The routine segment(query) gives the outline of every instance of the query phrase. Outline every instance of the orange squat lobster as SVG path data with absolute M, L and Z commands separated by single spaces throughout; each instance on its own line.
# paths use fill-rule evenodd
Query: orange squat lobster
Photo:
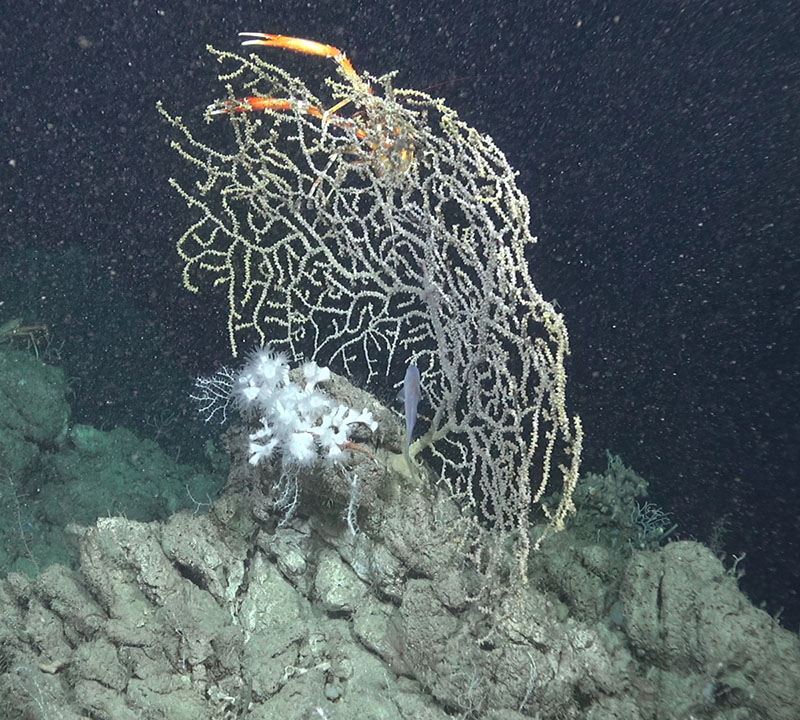
M 360 150 L 353 149 L 344 154 L 355 156 L 352 161 L 369 163 L 379 174 L 405 172 L 415 159 L 416 145 L 413 139 L 413 130 L 409 123 L 395 117 L 392 123 L 380 113 L 370 119 L 370 111 L 361 111 L 349 119 L 335 115 L 341 108 L 354 101 L 355 97 L 373 96 L 373 90 L 369 83 L 358 74 L 344 52 L 333 46 L 310 40 L 276 34 L 248 32 L 241 32 L 239 36 L 249 38 L 241 43 L 246 46 L 255 45 L 284 48 L 298 52 L 332 59 L 354 90 L 354 97 L 344 98 L 327 110 L 314 105 L 287 98 L 249 96 L 234 100 L 227 100 L 215 103 L 208 108 L 207 113 L 213 115 L 255 111 L 291 111 L 297 109 L 309 115 L 331 123 L 340 128 L 351 131 L 358 141 L 363 141 L 364 148 Z M 360 122 L 354 122 L 355 116 L 363 114 Z

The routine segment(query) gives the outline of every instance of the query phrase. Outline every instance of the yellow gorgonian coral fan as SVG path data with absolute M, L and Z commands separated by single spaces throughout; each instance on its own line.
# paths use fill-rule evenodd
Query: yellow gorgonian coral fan
M 301 79 L 255 55 L 245 56 L 208 48 L 224 69 L 225 97 L 208 106 L 207 121 L 228 123 L 231 141 L 227 153 L 199 140 L 183 119 L 159 108 L 181 136 L 173 145 L 201 176 L 194 184 L 171 182 L 197 215 L 178 242 L 186 287 L 196 292 L 203 282 L 227 288 L 228 332 L 234 355 L 243 336 L 309 357 L 347 374 L 365 373 L 368 383 L 380 375 L 402 378 L 401 368 L 412 362 L 420 367 L 432 411 L 428 431 L 412 448 L 412 455 L 424 449 L 452 493 L 465 498 L 492 529 L 493 539 L 516 538 L 519 574 L 524 577 L 530 543 L 529 516 L 532 505 L 542 506 L 550 528 L 559 529 L 573 507 L 571 497 L 577 478 L 582 436 L 579 419 L 567 416 L 564 360 L 570 349 L 564 319 L 535 288 L 525 255 L 532 242 L 528 200 L 516 186 L 515 173 L 492 139 L 464 123 L 444 102 L 419 91 L 394 88 L 392 75 L 378 77 L 356 72 L 341 50 L 321 43 L 276 35 L 245 33 L 247 44 L 279 47 L 332 59 L 340 79 L 327 78 L 320 98 Z M 552 474 L 561 478 L 551 507 L 545 500 Z

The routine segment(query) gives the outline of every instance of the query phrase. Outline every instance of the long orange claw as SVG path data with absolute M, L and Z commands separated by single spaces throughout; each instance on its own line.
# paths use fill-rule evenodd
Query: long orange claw
M 243 41 L 242 45 L 261 45 L 269 47 L 276 47 L 288 49 L 299 52 L 334 59 L 348 76 L 357 76 L 352 65 L 343 52 L 336 47 L 310 40 L 276 34 L 249 32 L 240 32 L 239 36 L 253 38 Z
M 226 114 L 241 112 L 273 110 L 278 111 L 291 111 L 296 104 L 290 99 L 258 97 L 252 96 L 234 100 L 236 101 L 227 100 L 209 107 L 208 111 L 211 115 Z M 305 113 L 322 119 L 324 114 L 321 109 L 316 106 L 310 105 L 305 107 Z
M 239 32 L 240 36 L 254 38 L 250 40 L 243 41 L 242 45 L 262 45 L 272 47 L 279 47 L 293 50 L 299 52 L 331 58 L 335 58 L 340 52 L 338 49 L 332 46 L 309 40 L 276 34 L 245 32 Z

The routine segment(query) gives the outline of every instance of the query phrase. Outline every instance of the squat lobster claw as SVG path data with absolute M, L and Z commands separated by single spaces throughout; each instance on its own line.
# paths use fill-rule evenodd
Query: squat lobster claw
M 249 37 L 253 39 L 243 41 L 242 45 L 259 45 L 284 48 L 307 54 L 316 55 L 333 59 L 351 81 L 361 80 L 346 55 L 336 47 L 310 40 L 276 34 L 249 32 L 239 32 L 240 37 Z
M 243 46 L 258 45 L 288 49 L 298 52 L 329 58 L 335 61 L 345 77 L 355 88 L 359 88 L 368 93 L 373 91 L 360 77 L 345 54 L 339 49 L 333 46 L 310 40 L 276 34 L 249 32 L 239 32 L 240 37 L 252 38 L 242 41 Z M 266 110 L 287 111 L 292 109 L 294 104 L 291 100 L 282 98 L 246 97 L 233 102 L 226 102 L 219 106 L 211 106 L 208 111 L 209 115 L 225 114 L 233 112 L 261 111 Z M 309 115 L 323 119 L 328 118 L 352 100 L 346 99 L 325 111 L 314 105 L 307 106 L 304 111 Z

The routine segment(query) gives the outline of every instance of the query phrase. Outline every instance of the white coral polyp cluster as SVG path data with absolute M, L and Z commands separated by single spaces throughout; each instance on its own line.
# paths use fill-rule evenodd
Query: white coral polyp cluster
M 330 464 L 342 463 L 346 460 L 352 429 L 358 422 L 375 431 L 378 424 L 369 409 L 359 411 L 335 402 L 317 386 L 331 379 L 330 370 L 312 361 L 304 364 L 302 368 L 304 380 L 303 387 L 290 379 L 288 360 L 285 355 L 266 348 L 255 351 L 234 382 L 233 395 L 244 414 L 255 413 L 260 419 L 261 427 L 249 437 L 249 462 L 254 465 L 279 456 L 285 466 L 310 466 L 319 461 Z

